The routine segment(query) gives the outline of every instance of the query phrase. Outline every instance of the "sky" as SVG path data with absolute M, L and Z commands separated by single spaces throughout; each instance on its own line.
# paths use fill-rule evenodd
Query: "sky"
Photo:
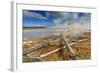
M 78 12 L 68 12 L 54 11 L 44 11 L 30 10 L 23 10 L 23 26 L 26 27 L 48 27 L 63 26 L 64 27 L 74 23 L 79 23 L 83 25 L 85 25 L 89 24 L 90 26 L 91 22 L 91 13 L 84 13 L 80 12 L 82 13 Z

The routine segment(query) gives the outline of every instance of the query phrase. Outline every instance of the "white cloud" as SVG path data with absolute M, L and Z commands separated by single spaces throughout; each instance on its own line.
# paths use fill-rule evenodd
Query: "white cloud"
M 83 28 L 83 25 L 85 28 L 85 24 L 87 26 L 91 24 L 91 18 L 90 20 L 91 16 L 91 15 L 87 13 L 84 13 L 84 15 L 79 16 L 79 13 L 73 12 L 51 12 L 53 13 L 49 13 L 54 17 L 54 21 L 53 19 L 55 26 L 56 27 L 60 27 L 58 26 L 63 27 L 68 27 L 69 25 L 73 25 L 75 23 L 81 24 Z M 79 24 L 79 26 L 80 26 L 80 25 Z
M 47 17 L 45 16 L 43 16 L 39 13 L 33 12 L 27 11 L 29 10 L 24 10 L 23 13 L 24 16 L 32 17 L 42 19 L 47 19 Z
M 78 18 L 78 13 L 65 12 L 53 12 L 50 14 L 54 17 L 54 21 L 53 19 L 55 25 L 66 25 L 64 24 L 68 25 L 68 23 L 70 23 L 74 21 Z

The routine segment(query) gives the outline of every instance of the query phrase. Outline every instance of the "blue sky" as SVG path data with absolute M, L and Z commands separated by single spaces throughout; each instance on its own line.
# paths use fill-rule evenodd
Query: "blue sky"
M 49 11 L 43 11 L 29 10 L 23 10 L 23 26 L 26 27 L 33 27 L 44 26 L 48 27 L 57 25 L 61 25 L 64 26 L 74 22 L 75 22 L 90 23 L 91 21 L 91 14 L 90 13 L 86 13 L 72 12 L 63 12 Z

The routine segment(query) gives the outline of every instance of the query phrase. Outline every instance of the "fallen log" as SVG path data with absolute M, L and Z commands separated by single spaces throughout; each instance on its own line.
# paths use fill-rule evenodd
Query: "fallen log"
M 35 45 L 27 49 L 24 49 L 23 51 L 23 55 L 25 55 L 29 53 L 38 49 L 44 47 L 42 44 L 38 44 L 36 45 Z
M 73 49 L 74 48 L 70 48 L 72 47 L 65 41 L 65 39 L 61 33 L 60 36 L 62 40 L 63 44 L 64 42 L 64 47 L 62 48 L 67 48 L 68 52 L 69 52 L 69 56 L 73 59 L 77 59 L 76 54 Z
M 62 48 L 58 48 L 58 49 L 52 51 L 42 55 L 40 55 L 40 58 L 42 58 L 51 54 L 56 52 L 60 50 Z

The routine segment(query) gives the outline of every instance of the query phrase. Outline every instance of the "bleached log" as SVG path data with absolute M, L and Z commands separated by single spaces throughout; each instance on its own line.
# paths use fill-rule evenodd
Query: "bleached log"
M 61 38 L 64 43 L 65 46 L 62 48 L 67 48 L 68 51 L 70 56 L 74 58 L 75 59 L 76 59 L 76 55 L 73 49 L 74 48 L 70 48 L 72 47 L 65 41 L 65 39 L 62 34 L 60 34 Z
M 69 45 L 71 46 L 75 44 L 77 44 L 81 42 L 83 42 L 89 39 L 83 39 L 81 40 L 80 40 L 76 42 L 70 43 Z
M 42 55 L 40 55 L 40 58 L 42 58 L 51 54 L 56 52 L 60 50 L 62 48 L 58 48 L 58 49 L 52 51 Z
M 38 44 L 36 45 L 35 45 L 31 47 L 24 50 L 23 51 L 23 55 L 27 54 L 35 50 L 43 47 L 43 45 L 42 44 Z

